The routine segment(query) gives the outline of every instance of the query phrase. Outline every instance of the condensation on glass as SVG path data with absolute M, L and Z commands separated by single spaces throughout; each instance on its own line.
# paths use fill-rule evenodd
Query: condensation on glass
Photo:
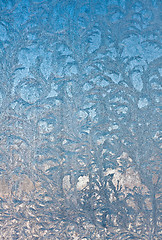
M 60 240 L 68 239 L 81 240 L 102 240 L 106 239 L 119 240 L 133 239 L 144 240 L 160 240 L 160 135 L 160 114 L 162 66 L 161 31 L 160 11 L 162 7 L 160 0 L 68 0 L 61 0 L 0 0 L 0 7 L 0 239 L 11 240 L 21 239 Z

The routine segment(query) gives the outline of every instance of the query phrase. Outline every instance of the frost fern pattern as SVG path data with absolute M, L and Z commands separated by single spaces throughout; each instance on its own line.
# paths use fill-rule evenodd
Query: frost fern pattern
M 160 162 L 161 136 L 160 127 L 161 117 L 160 112 L 162 68 L 161 29 L 160 9 L 162 5 L 160 0 L 81 0 L 47 0 L 43 1 L 37 0 L 1 0 L 0 5 L 0 204 L 0 239 L 58 240 L 67 239 L 85 240 L 90 239 L 111 239 L 124 240 L 128 239 L 157 240 L 161 239 L 160 232 Z

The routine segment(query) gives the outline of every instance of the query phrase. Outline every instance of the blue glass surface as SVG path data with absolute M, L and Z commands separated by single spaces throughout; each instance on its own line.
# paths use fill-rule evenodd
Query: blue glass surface
M 71 239 L 77 240 L 96 239 L 103 240 L 107 239 L 118 240 L 134 239 L 143 240 L 160 240 L 160 206 L 161 194 L 160 190 L 161 182 L 160 176 L 161 152 L 161 103 L 162 77 L 161 18 L 162 2 L 158 0 L 50 0 L 0 0 L 0 239 L 62 240 Z

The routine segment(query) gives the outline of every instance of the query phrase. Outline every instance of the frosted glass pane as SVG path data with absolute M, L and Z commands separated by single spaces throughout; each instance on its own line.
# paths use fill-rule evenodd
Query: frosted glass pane
M 160 240 L 160 191 L 161 117 L 160 113 L 162 84 L 161 13 L 162 5 L 160 0 L 58 0 L 0 0 L 0 239 L 9 240 L 24 239 L 57 240 L 71 239 L 78 240 L 103 240 L 107 239 L 118 240 L 134 239 L 143 240 Z

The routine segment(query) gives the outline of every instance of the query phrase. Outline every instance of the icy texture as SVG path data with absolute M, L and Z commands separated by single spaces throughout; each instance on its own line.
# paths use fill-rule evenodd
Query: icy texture
M 46 0 L 0 0 L 0 7 L 0 239 L 58 240 L 71 239 L 79 240 L 88 239 L 97 240 L 111 239 L 124 240 L 128 239 L 157 240 L 161 239 L 160 232 L 160 145 L 161 135 L 160 128 L 161 118 L 160 114 L 162 66 L 161 33 L 160 11 L 162 7 L 161 0 Z

